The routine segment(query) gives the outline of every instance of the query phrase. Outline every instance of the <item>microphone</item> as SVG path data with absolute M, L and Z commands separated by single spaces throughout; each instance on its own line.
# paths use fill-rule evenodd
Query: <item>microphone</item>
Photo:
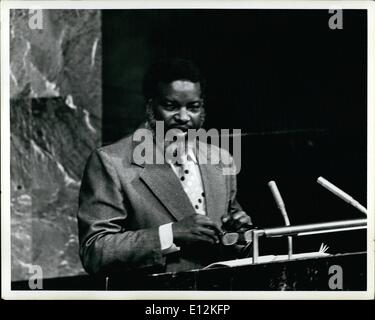
M 290 226 L 290 222 L 289 219 L 284 202 L 279 191 L 275 182 L 276 181 L 269 181 L 268 184 L 274 199 L 278 208 L 281 213 L 284 220 L 286 226 Z M 292 237 L 288 235 L 288 258 L 291 259 L 292 255 Z
M 358 210 L 367 215 L 367 209 L 360 204 L 359 202 L 354 199 L 349 195 L 328 181 L 322 177 L 319 177 L 317 180 L 318 183 L 331 192 L 341 199 L 348 203 L 354 207 Z
M 269 187 L 276 203 L 276 204 L 282 215 L 286 226 L 290 226 L 290 222 L 287 214 L 285 205 L 280 193 L 275 182 L 276 181 L 270 181 L 268 184 Z

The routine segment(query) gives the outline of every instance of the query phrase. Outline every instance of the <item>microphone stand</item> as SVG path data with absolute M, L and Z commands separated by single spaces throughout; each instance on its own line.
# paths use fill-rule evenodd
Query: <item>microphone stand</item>
M 284 220 L 284 222 L 286 226 L 290 226 L 290 222 L 289 219 L 284 202 L 282 198 L 275 182 L 271 180 L 268 184 L 269 188 L 270 188 L 277 206 L 281 213 Z M 288 257 L 289 261 L 292 258 L 293 248 L 292 236 L 287 236 L 288 242 Z

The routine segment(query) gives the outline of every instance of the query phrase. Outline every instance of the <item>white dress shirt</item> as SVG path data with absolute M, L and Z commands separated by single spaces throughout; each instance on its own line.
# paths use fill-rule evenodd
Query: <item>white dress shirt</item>
M 193 148 L 189 147 L 187 153 L 182 155 L 177 164 L 175 163 L 169 162 L 172 169 L 180 181 L 182 186 L 197 214 L 206 215 L 206 206 L 204 190 L 200 170 Z M 173 222 L 159 226 L 159 237 L 163 254 L 171 253 L 179 250 L 180 248 L 173 243 L 173 238 L 172 223 Z

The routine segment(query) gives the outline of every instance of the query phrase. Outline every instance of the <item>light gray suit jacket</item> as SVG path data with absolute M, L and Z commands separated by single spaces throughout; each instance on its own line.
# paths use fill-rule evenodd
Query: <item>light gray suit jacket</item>
M 108 273 L 142 268 L 151 272 L 181 271 L 200 268 L 212 262 L 233 258 L 234 251 L 219 245 L 200 244 L 182 247 L 179 252 L 163 255 L 161 249 L 158 229 L 160 225 L 177 221 L 196 212 L 169 164 L 138 164 L 133 157 L 133 151 L 137 144 L 130 135 L 111 145 L 100 148 L 93 152 L 88 160 L 83 176 L 79 200 L 78 222 L 81 260 L 86 271 L 90 273 Z M 199 164 L 205 193 L 207 216 L 221 225 L 220 217 L 226 213 L 232 214 L 242 209 L 236 201 L 236 175 L 223 175 L 224 163 L 213 165 L 208 160 L 208 164 Z M 221 149 L 205 144 L 210 151 L 219 153 Z

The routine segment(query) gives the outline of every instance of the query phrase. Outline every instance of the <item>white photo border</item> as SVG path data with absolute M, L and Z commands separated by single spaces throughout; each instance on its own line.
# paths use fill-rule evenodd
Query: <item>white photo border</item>
M 375 27 L 375 3 L 371 1 L 247 1 L 235 0 L 231 1 L 195 0 L 186 1 L 158 0 L 153 1 L 141 0 L 117 1 L 101 1 L 1 1 L 1 8 L 1 244 L 2 299 L 23 300 L 27 299 L 40 300 L 63 300 L 67 299 L 82 300 L 156 300 L 221 300 L 293 300 L 374 299 L 374 248 L 375 172 L 374 168 L 375 160 L 375 100 L 374 93 L 375 86 L 374 77 L 375 39 L 374 35 Z M 180 9 L 315 9 L 366 9 L 368 14 L 367 63 L 368 68 L 367 95 L 367 131 L 367 201 L 368 217 L 367 240 L 367 290 L 358 292 L 352 291 L 323 291 L 311 292 L 307 291 L 289 292 L 239 291 L 118 291 L 19 291 L 11 290 L 11 248 L 10 237 L 11 233 L 10 196 L 10 86 L 9 76 L 10 64 L 9 14 L 11 9 L 159 9 L 172 9 Z

